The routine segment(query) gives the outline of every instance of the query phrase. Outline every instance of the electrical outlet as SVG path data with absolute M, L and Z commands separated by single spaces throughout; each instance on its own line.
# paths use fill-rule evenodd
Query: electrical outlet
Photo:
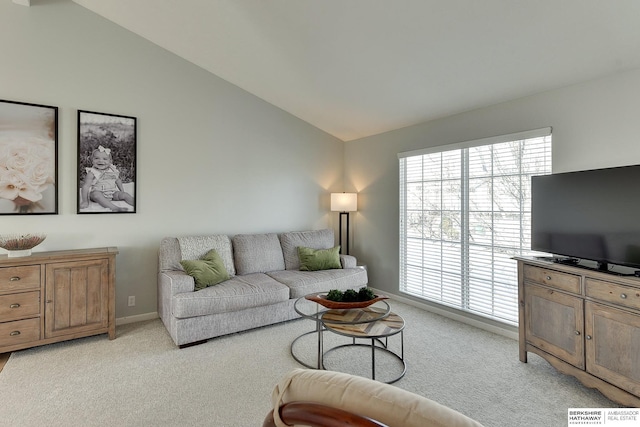
M 128 306 L 131 307 L 135 306 L 135 296 L 129 296 L 128 299 Z

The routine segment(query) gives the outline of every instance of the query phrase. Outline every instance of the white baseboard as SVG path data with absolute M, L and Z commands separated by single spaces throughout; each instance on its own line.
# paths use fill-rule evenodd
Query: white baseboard
M 116 326 L 121 325 L 155 319 L 159 317 L 157 312 L 148 313 L 126 317 L 116 318 Z
M 471 315 L 467 316 L 461 312 L 455 312 L 446 308 L 447 307 L 440 308 L 427 304 L 416 301 L 412 299 L 393 294 L 389 294 L 374 288 L 374 291 L 378 291 L 388 296 L 391 300 L 396 300 L 401 302 L 457 321 L 500 335 L 516 340 L 519 339 L 517 328 L 511 327 L 507 325 L 503 326 L 496 325 L 471 317 Z

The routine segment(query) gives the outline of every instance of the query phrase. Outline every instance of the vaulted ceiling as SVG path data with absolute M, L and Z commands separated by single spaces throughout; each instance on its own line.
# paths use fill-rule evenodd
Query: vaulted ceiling
M 226 0 L 72 0 L 78 4 L 137 34 L 270 103 L 345 141 L 380 133 L 454 114 L 640 67 L 640 0 Z

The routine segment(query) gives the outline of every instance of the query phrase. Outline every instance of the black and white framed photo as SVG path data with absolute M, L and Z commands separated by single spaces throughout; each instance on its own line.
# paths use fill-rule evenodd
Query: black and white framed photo
M 136 118 L 133 117 L 78 110 L 78 194 L 77 213 L 82 214 L 109 213 L 136 213 L 136 185 Z
M 12 101 L 0 100 L 0 215 L 54 214 L 58 213 L 57 169 L 58 107 Z

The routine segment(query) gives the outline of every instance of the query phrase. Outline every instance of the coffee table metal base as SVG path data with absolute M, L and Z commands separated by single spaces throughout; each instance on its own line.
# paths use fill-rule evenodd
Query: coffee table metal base
M 292 341 L 290 349 L 290 352 L 292 356 L 298 363 L 307 368 L 312 369 L 324 369 L 323 364 L 323 357 L 322 350 L 321 337 L 319 340 L 319 344 L 318 345 L 320 349 L 317 358 L 317 363 L 315 366 L 305 362 L 301 358 L 296 355 L 294 348 L 297 342 L 306 336 L 313 334 L 318 334 L 318 331 L 310 331 L 305 333 L 304 333 L 299 336 Z M 322 334 L 322 332 L 319 333 Z
M 403 331 L 400 332 L 401 346 L 401 351 L 399 355 L 387 347 L 388 345 L 386 338 L 384 344 L 379 338 L 372 338 L 370 343 L 358 343 L 354 337 L 352 343 L 340 345 L 333 347 L 324 352 L 324 356 L 325 356 L 332 352 L 341 348 L 356 347 L 369 347 L 371 350 L 371 378 L 376 381 L 376 351 L 383 352 L 392 356 L 400 362 L 402 367 L 401 373 L 396 377 L 385 382 L 389 384 L 394 383 L 403 378 L 407 370 L 406 363 L 404 359 L 404 344 Z M 323 365 L 322 369 L 327 369 L 323 360 Z
M 400 380 L 405 374 L 407 369 L 404 357 L 404 338 L 403 334 L 404 320 L 398 314 L 390 313 L 385 319 L 363 324 L 335 324 L 329 323 L 332 316 L 340 316 L 344 314 L 339 311 L 325 313 L 324 320 L 316 319 L 316 330 L 304 333 L 293 340 L 290 351 L 293 358 L 302 365 L 310 369 L 325 369 L 324 356 L 338 349 L 353 347 L 369 347 L 371 351 L 371 378 L 376 380 L 376 352 L 383 352 L 390 355 L 401 363 L 401 372 L 397 377 L 385 382 L 390 384 Z M 317 334 L 317 351 L 316 366 L 307 363 L 297 356 L 294 347 L 299 340 L 311 334 Z M 324 351 L 324 335 L 326 331 L 352 338 L 351 343 L 334 346 Z M 388 338 L 400 333 L 400 353 L 393 352 L 388 346 Z M 356 338 L 369 341 L 368 343 L 356 342 Z

